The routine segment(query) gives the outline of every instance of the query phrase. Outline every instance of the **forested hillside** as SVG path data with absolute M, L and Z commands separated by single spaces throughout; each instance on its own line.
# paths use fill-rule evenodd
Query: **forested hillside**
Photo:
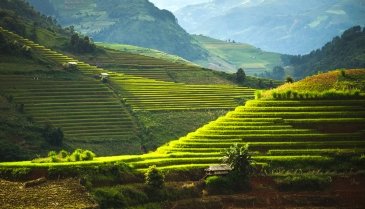
M 294 75 L 296 78 L 300 78 L 320 72 L 324 72 L 335 69 L 340 68 L 361 68 L 365 67 L 365 29 L 360 26 L 355 26 L 345 31 L 341 36 L 337 36 L 330 42 L 329 42 L 320 49 L 313 51 L 309 54 L 302 56 L 293 56 L 290 60 L 289 64 L 294 66 Z
M 195 60 L 205 58 L 206 52 L 196 44 L 192 38 L 179 26 L 175 17 L 172 13 L 166 10 L 160 10 L 147 0 L 92 0 L 78 1 L 56 0 L 28 0 L 38 10 L 48 15 L 55 16 L 62 26 L 74 26 L 75 30 L 87 35 L 91 36 L 97 41 L 128 44 L 157 49 L 169 53 L 177 55 L 189 60 Z

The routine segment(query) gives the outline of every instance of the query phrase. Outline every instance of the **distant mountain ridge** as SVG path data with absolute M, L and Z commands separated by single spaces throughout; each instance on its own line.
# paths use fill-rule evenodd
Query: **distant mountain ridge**
M 341 68 L 345 68 L 349 69 L 354 68 L 365 68 L 365 27 L 355 26 L 345 31 L 341 36 L 337 36 L 323 46 L 322 48 L 315 50 L 308 54 L 303 56 L 293 56 L 289 59 L 289 63 L 293 68 L 293 75 L 297 78 L 302 78 L 306 76 L 315 74 L 319 72 L 325 72 L 336 69 Z
M 357 0 L 309 0 L 305 1 L 293 0 L 232 0 L 226 1 L 214 0 L 206 3 L 188 6 L 175 12 L 181 26 L 191 33 L 205 35 L 223 40 L 229 39 L 253 45 L 267 51 L 272 51 L 287 54 L 305 54 L 314 49 L 319 48 L 336 36 L 340 34 L 345 30 L 355 25 L 360 25 L 364 23 L 365 15 L 365 2 Z
M 189 60 L 204 59 L 207 53 L 205 50 L 198 46 L 188 33 L 178 25 L 177 20 L 173 14 L 166 10 L 160 10 L 147 0 L 85 0 L 81 1 L 63 0 L 28 0 L 35 8 L 45 14 L 56 17 L 59 22 L 62 26 L 69 26 L 73 25 L 77 31 L 93 37 L 96 41 L 127 44 L 157 49 L 169 53 L 177 55 Z

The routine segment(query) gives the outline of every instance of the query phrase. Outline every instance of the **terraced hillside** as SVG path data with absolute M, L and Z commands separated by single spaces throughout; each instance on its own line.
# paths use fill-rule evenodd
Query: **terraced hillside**
M 80 59 L 95 66 L 107 69 L 112 71 L 129 75 L 143 77 L 163 81 L 175 82 L 193 84 L 232 84 L 232 82 L 216 74 L 212 70 L 204 69 L 191 63 L 174 61 L 163 59 L 158 59 L 153 57 L 121 51 L 104 48 L 108 53 L 102 53 L 95 55 L 77 55 Z
M 146 156 L 139 160 L 131 163 L 134 167 L 143 169 L 155 164 L 162 168 L 187 167 L 204 167 L 210 164 L 219 163 L 222 156 L 221 151 L 235 143 L 244 144 L 248 143 L 256 161 L 276 167 L 305 168 L 303 165 L 319 166 L 328 167 L 333 160 L 332 156 L 338 153 L 352 153 L 359 156 L 365 152 L 364 130 L 365 114 L 365 100 L 305 101 L 278 101 L 252 100 L 230 112 L 224 116 L 183 137 L 178 140 L 170 142 L 159 148 L 155 155 Z
M 244 98 L 252 98 L 254 90 L 244 87 L 238 87 L 227 85 L 188 85 L 171 82 L 167 82 L 135 76 L 126 75 L 121 73 L 108 71 L 102 69 L 85 63 L 56 52 L 33 42 L 7 30 L 0 28 L 4 33 L 25 44 L 44 56 L 59 63 L 70 62 L 76 62 L 78 67 L 82 73 L 93 76 L 102 72 L 108 72 L 111 76 L 110 81 L 118 87 L 123 97 L 135 110 L 178 109 L 210 109 L 233 108 Z M 115 64 L 128 62 L 137 64 L 142 68 L 149 68 L 143 62 L 151 66 L 159 64 L 147 59 L 145 60 L 136 59 L 136 57 L 126 57 L 121 56 L 120 60 L 114 59 L 104 59 Z M 170 66 L 164 65 L 167 69 L 170 67 L 176 70 L 176 65 L 170 63 Z M 179 69 L 186 73 L 188 69 Z M 161 78 L 163 74 L 155 75 Z M 147 71 L 153 74 L 155 71 Z
M 45 57 L 58 63 L 62 63 L 70 61 L 74 61 L 78 63 L 78 68 L 84 73 L 56 71 L 47 73 L 46 71 L 38 72 L 36 68 L 23 74 L 6 74 L 0 76 L 0 85 L 2 93 L 12 96 L 17 104 L 24 104 L 24 110 L 32 116 L 34 121 L 40 124 L 45 124 L 49 123 L 57 127 L 62 128 L 67 139 L 66 144 L 76 147 L 87 147 L 101 154 L 121 153 L 122 146 L 128 146 L 131 152 L 139 151 L 139 142 L 134 142 L 135 146 L 131 147 L 130 139 L 135 139 L 138 132 L 137 126 L 134 120 L 120 100 L 107 86 L 98 80 L 84 75 L 94 75 L 102 70 L 53 51 L 48 49 L 18 35 L 6 30 L 0 31 L 24 44 L 32 48 L 34 53 L 38 53 Z M 111 144 L 119 146 L 109 147 Z
M 254 97 L 253 96 L 253 90 L 246 87 L 237 87 L 225 85 L 188 85 L 170 82 L 164 82 L 148 79 L 117 74 L 113 74 L 111 81 L 120 91 L 126 102 L 132 106 L 134 110 L 185 110 L 208 109 L 229 109 L 233 108 L 239 104 L 240 100 Z
M 36 122 L 41 123 L 45 123 L 49 122 L 58 127 L 62 127 L 66 137 L 75 140 L 84 138 L 98 140 L 103 140 L 107 138 L 127 139 L 134 135 L 135 129 L 134 123 L 126 111 L 108 88 L 100 82 L 94 80 L 82 78 L 71 80 L 57 78 L 53 78 L 49 75 L 33 76 L 12 75 L 0 76 L 0 85 L 2 90 L 14 97 L 16 103 L 25 104 L 25 110 L 33 115 Z
M 230 63 L 235 67 L 232 69 L 220 69 L 221 70 L 229 72 L 236 72 L 236 69 L 240 68 L 244 68 L 247 75 L 253 75 L 262 73 L 266 71 L 272 72 L 271 71 L 274 66 L 278 66 L 282 65 L 281 55 L 277 53 L 267 52 L 248 44 L 239 43 L 222 41 L 201 35 L 194 35 L 194 38 L 198 41 L 200 45 L 214 55 L 224 60 L 229 63 Z M 216 68 L 220 68 L 220 66 L 214 67 L 209 65 L 213 63 L 205 63 L 203 61 L 202 65 L 211 67 Z
M 57 52 L 53 51 L 9 31 L 2 29 L 2 32 L 21 43 L 32 48 L 33 53 L 37 53 L 46 58 L 60 64 L 67 62 L 76 62 L 78 68 L 82 73 L 87 81 L 96 83 L 97 85 L 104 86 L 106 91 L 106 86 L 99 81 L 95 80 L 95 76 L 102 72 L 110 74 L 108 85 L 116 94 L 114 95 L 127 104 L 134 110 L 152 111 L 161 110 L 176 110 L 193 111 L 200 110 L 204 111 L 211 110 L 218 110 L 217 114 L 221 114 L 221 110 L 231 109 L 242 103 L 246 99 L 253 98 L 253 89 L 242 87 L 237 87 L 230 85 L 189 85 L 178 83 L 157 80 L 125 74 L 113 71 L 109 71 L 93 66 Z M 81 129 L 77 127 L 69 127 L 66 123 L 65 128 L 67 136 L 74 138 L 84 136 L 98 141 L 104 138 L 99 136 L 108 133 L 111 137 L 120 136 L 127 136 L 129 132 L 136 133 L 135 129 L 131 128 L 125 135 L 122 128 L 118 131 L 114 130 L 117 123 L 113 125 L 111 120 L 103 126 L 105 131 L 98 131 L 96 126 L 89 126 L 96 128 L 91 132 L 86 133 L 87 129 Z M 44 111 L 33 111 L 34 117 L 52 121 L 52 117 L 47 119 L 43 114 Z M 119 116 L 105 107 L 100 110 L 100 114 L 107 112 L 113 115 L 111 119 Z M 94 94 L 91 97 L 86 95 L 83 97 L 96 98 L 99 93 L 83 90 L 88 94 Z M 164 142 L 172 136 L 177 137 L 174 133 L 157 140 Z M 54 99 L 45 94 L 42 101 Z M 183 72 L 194 76 L 194 74 L 185 69 L 179 69 Z M 182 132 L 186 133 L 192 130 L 189 126 L 186 131 L 179 130 L 178 133 Z M 186 117 L 193 118 L 194 113 L 187 113 Z M 72 95 L 79 94 L 78 90 L 73 90 Z M 58 115 L 58 111 L 54 107 L 54 113 L 50 114 Z M 56 124 L 63 128 L 64 123 L 56 123 Z M 196 73 L 205 71 L 193 69 Z M 66 96 L 67 91 L 60 90 Z M 122 112 L 122 117 L 129 115 Z M 132 57 L 129 58 L 130 62 L 134 62 Z M 27 107 L 27 101 L 19 101 L 25 103 Z M 93 132 L 100 132 L 95 136 Z M 70 112 L 66 108 L 65 112 Z M 212 83 L 218 83 L 213 80 Z M 27 97 L 33 97 L 31 94 Z M 107 115 L 101 118 L 107 118 Z M 60 100 L 65 98 L 59 97 Z M 65 117 L 62 121 L 66 121 Z M 141 142 L 133 142 L 137 144 Z M 159 141 L 158 145 L 162 145 Z M 51 106 L 48 111 L 51 111 Z M 136 148 L 131 149 L 136 151 Z

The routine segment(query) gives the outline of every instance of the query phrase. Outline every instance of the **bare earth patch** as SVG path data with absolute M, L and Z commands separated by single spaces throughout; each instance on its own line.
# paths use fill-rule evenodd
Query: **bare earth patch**
M 13 182 L 2 180 L 0 178 L 0 208 L 8 209 L 11 208 L 20 208 L 45 209 L 43 208 L 52 209 L 77 208 L 81 209 L 88 208 L 97 208 L 97 204 L 95 202 L 87 192 L 85 188 L 79 184 L 79 180 L 75 179 L 49 180 L 42 184 L 25 188 L 24 183 L 18 182 Z

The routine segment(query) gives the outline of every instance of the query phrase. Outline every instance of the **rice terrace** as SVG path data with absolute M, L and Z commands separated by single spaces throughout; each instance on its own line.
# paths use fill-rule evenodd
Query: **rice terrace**
M 72 208 L 182 209 L 294 208 L 307 209 L 365 209 L 365 30 L 362 21 L 365 17 L 365 5 L 358 0 L 312 1 L 202 0 L 198 1 L 166 0 L 5 0 L 0 3 L 0 208 Z

